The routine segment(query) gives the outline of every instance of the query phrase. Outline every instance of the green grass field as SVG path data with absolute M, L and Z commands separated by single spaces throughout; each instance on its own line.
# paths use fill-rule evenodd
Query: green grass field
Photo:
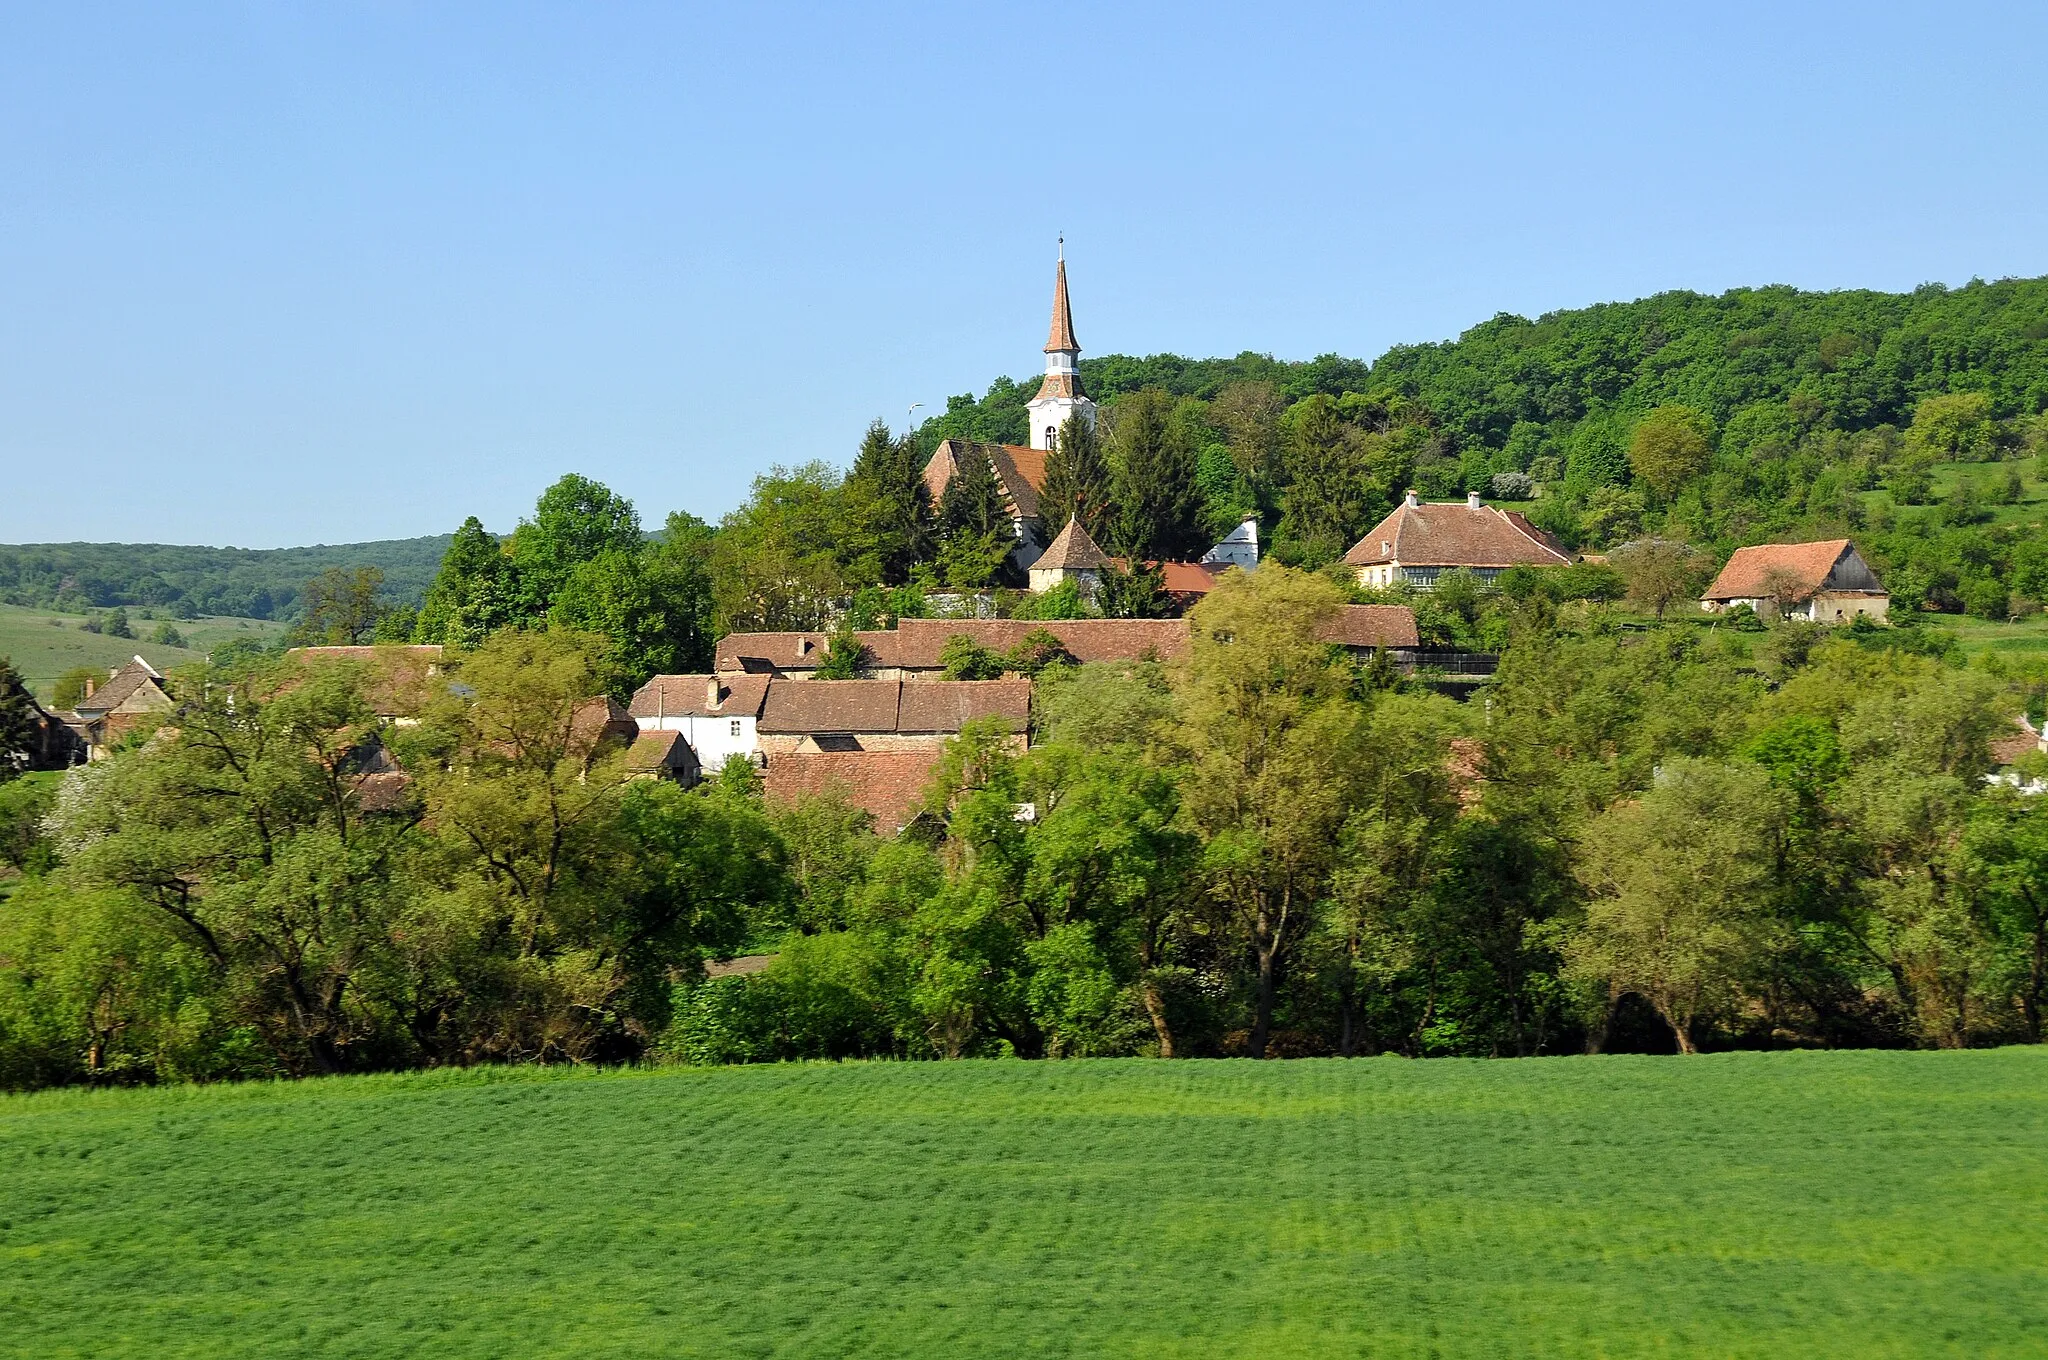
M 53 1093 L 0 1100 L 0 1353 L 27 1356 L 1365 1356 L 2019 1357 L 2048 1354 L 2048 1051 L 1829 1053 L 1507 1061 L 1098 1062 L 823 1065 L 598 1074 L 500 1070 L 229 1088 Z
M 163 672 L 202 660 L 208 650 L 236 636 L 268 642 L 283 632 L 285 624 L 265 620 L 219 617 L 171 621 L 188 642 L 188 648 L 163 647 L 141 641 L 124 640 L 81 631 L 82 616 L 0 604 L 0 656 L 10 659 L 36 694 L 47 701 L 56 678 L 76 666 L 114 667 L 139 654 Z M 131 627 L 145 637 L 156 625 L 131 611 Z

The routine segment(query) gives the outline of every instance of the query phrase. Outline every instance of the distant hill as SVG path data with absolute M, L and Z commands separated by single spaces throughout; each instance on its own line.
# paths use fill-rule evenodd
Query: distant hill
M 0 602 L 44 608 L 71 609 L 151 606 L 179 614 L 224 615 L 280 620 L 294 617 L 303 584 L 330 568 L 376 567 L 384 572 L 386 596 L 394 603 L 418 604 L 430 584 L 452 536 L 446 534 L 409 539 L 261 550 L 153 544 L 88 543 L 0 545 Z

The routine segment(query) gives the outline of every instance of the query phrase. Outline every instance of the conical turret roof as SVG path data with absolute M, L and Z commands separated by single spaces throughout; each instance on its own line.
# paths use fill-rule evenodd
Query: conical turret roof
M 1072 324 L 1067 282 L 1063 256 L 1057 264 L 1056 281 L 1049 338 L 1044 348 L 1045 352 L 1080 352 Z
M 1112 563 L 1075 517 L 1059 534 L 1041 557 L 1032 564 L 1033 569 L 1088 570 L 1103 570 Z

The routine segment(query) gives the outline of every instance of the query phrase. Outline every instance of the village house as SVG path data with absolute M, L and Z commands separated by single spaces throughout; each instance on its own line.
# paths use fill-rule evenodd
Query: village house
M 715 773 L 735 754 L 755 762 L 760 752 L 758 726 L 771 678 L 767 673 L 729 673 L 706 675 L 656 675 L 633 694 L 629 711 L 643 734 L 662 731 L 679 732 L 704 776 Z
M 0 750 L 0 766 L 10 766 L 17 771 L 61 770 L 87 759 L 87 747 L 81 723 L 72 715 L 45 709 L 28 689 L 17 681 L 16 692 L 28 709 L 29 733 L 26 745 L 18 750 Z
M 914 803 L 932 766 L 943 754 L 946 743 L 971 721 L 990 718 L 1001 722 L 1020 751 L 1028 738 L 1030 681 L 855 680 L 819 681 L 745 673 L 713 676 L 671 675 L 655 677 L 634 694 L 630 712 L 640 734 L 628 754 L 628 768 L 635 776 L 670 778 L 688 784 L 713 774 L 736 754 L 763 771 L 767 791 L 777 797 L 795 790 L 813 791 L 828 775 L 852 785 L 850 797 L 882 819 L 892 809 Z M 821 763 L 809 758 L 820 754 L 845 758 Z M 898 786 L 905 778 L 916 784 L 907 793 Z
M 1745 604 L 1766 617 L 1790 617 L 1826 623 L 1846 622 L 1862 615 L 1879 620 L 1887 618 L 1889 597 L 1871 568 L 1848 539 L 1795 544 L 1761 545 L 1737 549 L 1701 598 L 1702 609 L 1716 614 Z
M 105 683 L 88 683 L 87 692 L 74 707 L 77 722 L 70 726 L 84 743 L 88 759 L 99 760 L 110 754 L 114 745 L 148 719 L 172 710 L 175 704 L 164 686 L 165 677 L 138 654 L 128 664 L 114 669 Z
M 1342 562 L 1355 569 L 1360 586 L 1380 589 L 1404 583 L 1423 591 L 1431 590 L 1444 572 L 1461 568 L 1488 585 L 1509 568 L 1570 565 L 1571 556 L 1561 543 L 1520 514 L 1485 505 L 1477 493 L 1470 493 L 1464 502 L 1424 503 L 1411 489 L 1402 503 L 1348 550 Z

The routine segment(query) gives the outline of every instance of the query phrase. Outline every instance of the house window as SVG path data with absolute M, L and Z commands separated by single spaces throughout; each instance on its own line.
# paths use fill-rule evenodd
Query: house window
M 735 738 L 742 736 L 742 724 L 740 720 L 735 719 L 730 722 L 730 735 Z

